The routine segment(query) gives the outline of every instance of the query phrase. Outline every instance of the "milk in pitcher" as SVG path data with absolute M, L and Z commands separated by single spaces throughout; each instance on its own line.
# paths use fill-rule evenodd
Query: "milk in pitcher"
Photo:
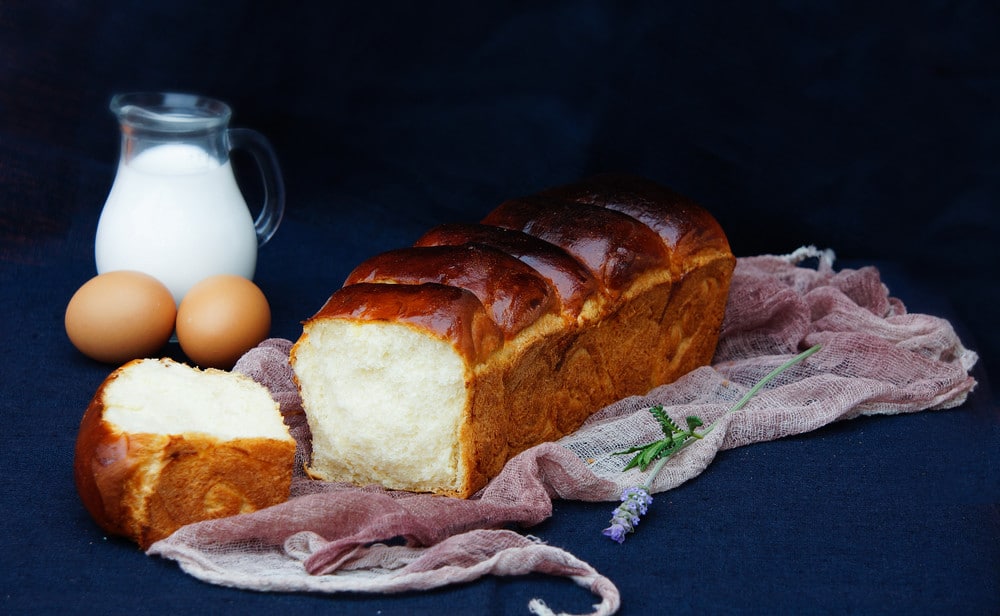
M 210 275 L 226 273 L 253 279 L 257 255 L 258 239 L 250 212 L 235 179 L 229 160 L 220 162 L 198 146 L 181 143 L 171 143 L 148 148 L 132 158 L 128 164 L 121 163 L 98 225 L 95 256 L 99 273 L 121 269 L 141 270 L 157 278 L 168 287 L 178 303 L 193 285 Z

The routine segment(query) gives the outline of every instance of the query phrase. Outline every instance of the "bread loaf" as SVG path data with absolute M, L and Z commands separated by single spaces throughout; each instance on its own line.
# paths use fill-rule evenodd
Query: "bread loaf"
M 432 229 L 412 246 L 378 255 L 360 264 L 315 316 L 308 319 L 290 357 L 313 438 L 309 474 L 323 480 L 379 484 L 388 488 L 469 497 L 500 471 L 509 458 L 530 446 L 574 432 L 591 413 L 622 397 L 644 393 L 712 360 L 735 262 L 723 231 L 712 216 L 693 202 L 647 180 L 626 176 L 603 176 L 501 204 L 479 224 L 449 224 Z
M 97 523 L 109 533 L 128 537 L 145 549 L 185 524 L 259 509 L 288 500 L 296 445 L 285 425 L 278 406 L 264 387 L 241 374 L 211 369 L 202 371 L 168 359 L 132 361 L 113 372 L 99 387 L 83 417 L 76 442 L 74 470 L 77 489 L 86 508 Z

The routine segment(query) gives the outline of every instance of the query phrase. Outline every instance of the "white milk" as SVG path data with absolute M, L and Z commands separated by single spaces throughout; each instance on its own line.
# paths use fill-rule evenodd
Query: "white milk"
M 170 144 L 153 147 L 142 152 L 127 165 L 120 165 L 98 225 L 95 246 L 98 273 L 124 269 L 143 271 L 157 278 L 169 288 L 178 304 L 190 287 L 206 277 L 222 273 L 236 274 L 252 280 L 255 270 L 258 242 L 252 217 L 236 182 L 229 161 L 221 164 L 196 145 Z

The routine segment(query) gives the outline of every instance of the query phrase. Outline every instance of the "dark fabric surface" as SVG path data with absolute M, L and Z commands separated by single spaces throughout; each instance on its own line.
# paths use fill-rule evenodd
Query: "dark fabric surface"
M 912 309 L 952 318 L 967 344 L 983 356 L 974 373 L 981 385 L 962 409 L 846 422 L 803 436 L 726 452 L 698 479 L 659 497 L 639 532 L 621 547 L 600 535 L 611 506 L 556 502 L 554 518 L 528 531 L 590 562 L 622 590 L 624 613 L 996 613 L 1000 602 L 1000 412 L 991 386 L 1000 357 L 996 332 L 1000 115 L 1000 8 L 985 2 L 735 4 L 550 2 L 477 5 L 400 3 L 107 2 L 76 2 L 0 3 L 0 315 L 3 430 L 0 434 L 0 610 L 9 613 L 441 613 L 524 614 L 530 597 L 540 596 L 556 609 L 585 612 L 593 599 L 584 589 L 542 576 L 500 579 L 408 596 L 313 596 L 250 593 L 206 585 L 96 529 L 78 502 L 71 475 L 73 441 L 85 404 L 111 368 L 85 359 L 70 346 L 61 323 L 70 295 L 94 273 L 93 236 L 118 155 L 118 134 L 106 104 L 113 92 L 145 89 L 195 91 L 228 101 L 236 111 L 234 124 L 264 131 L 277 148 L 289 187 L 286 220 L 261 255 L 256 279 L 272 303 L 275 336 L 291 338 L 358 261 L 376 252 L 408 244 L 433 223 L 475 220 L 502 200 L 606 170 L 641 173 L 696 198 L 720 218 L 738 255 L 787 252 L 805 243 L 835 249 L 846 264 L 878 264 L 891 290 Z

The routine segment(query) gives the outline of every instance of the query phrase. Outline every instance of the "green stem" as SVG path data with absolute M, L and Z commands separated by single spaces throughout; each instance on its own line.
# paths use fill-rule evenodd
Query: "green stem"
M 809 357 L 821 348 L 820 343 L 813 346 L 778 366 L 759 381 L 735 404 L 697 435 L 691 434 L 699 439 L 710 433 L 724 417 L 744 407 L 756 393 L 760 391 L 765 385 L 787 369 Z M 670 457 L 682 450 L 692 443 L 692 440 L 687 440 L 669 456 L 663 456 L 657 462 L 647 480 L 640 488 L 649 492 L 656 477 Z
M 754 395 L 765 385 L 784 371 L 805 359 L 819 350 L 822 346 L 817 344 L 792 358 L 777 367 L 757 383 L 732 407 L 725 413 L 727 414 L 735 411 L 745 406 Z M 707 429 L 703 434 L 708 432 Z
M 646 482 L 640 487 L 648 493 L 651 493 L 652 483 L 667 461 L 671 456 L 664 456 L 658 459 Z M 685 448 L 690 441 L 688 441 L 677 450 L 678 452 Z

